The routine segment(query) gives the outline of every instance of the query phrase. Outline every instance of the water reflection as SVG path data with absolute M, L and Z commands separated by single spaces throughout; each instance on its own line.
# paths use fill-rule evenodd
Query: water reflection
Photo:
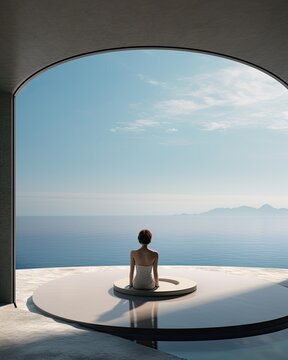
M 175 304 L 174 312 L 177 309 L 181 309 L 180 303 L 195 296 L 195 292 L 183 295 L 158 296 L 137 296 L 118 292 L 111 288 L 109 293 L 120 300 L 114 308 L 105 313 L 104 313 L 97 319 L 101 321 L 106 321 L 123 315 L 127 312 L 129 313 L 128 317 L 130 324 L 130 329 L 135 329 L 132 336 L 128 336 L 135 342 L 158 350 L 158 343 L 155 339 L 157 333 L 154 329 L 158 329 L 158 310 L 161 305 L 159 302 L 165 302 L 166 304 L 170 302 L 177 302 L 178 306 Z M 142 329 L 143 331 L 137 331 L 136 329 Z
M 120 304 L 125 307 L 129 304 L 129 310 L 130 328 L 147 329 L 158 329 L 158 302 L 162 300 L 161 298 L 153 297 L 144 297 L 127 295 L 116 291 L 111 289 L 113 291 L 113 295 L 121 299 L 118 305 Z M 141 334 L 137 333 L 137 339 L 135 338 L 132 340 L 135 342 L 152 348 L 157 349 L 158 347 L 157 341 L 151 338 L 147 339 L 147 334 L 141 338 Z M 153 331 L 149 334 L 152 335 Z M 136 331 L 135 336 L 136 338 Z
M 148 301 L 140 298 L 134 297 L 133 299 L 129 299 L 130 328 L 143 328 L 147 329 L 151 328 L 158 328 L 158 301 Z M 135 341 L 136 343 L 151 347 L 157 349 L 157 340 L 137 339 Z

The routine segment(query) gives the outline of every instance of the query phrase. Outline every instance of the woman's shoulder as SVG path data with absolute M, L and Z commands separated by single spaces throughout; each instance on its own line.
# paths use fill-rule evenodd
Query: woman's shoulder
M 155 250 L 150 249 L 151 253 L 155 256 L 158 256 L 158 252 Z
M 132 255 L 139 253 L 139 250 L 141 249 L 133 249 L 135 250 L 131 250 L 130 253 Z

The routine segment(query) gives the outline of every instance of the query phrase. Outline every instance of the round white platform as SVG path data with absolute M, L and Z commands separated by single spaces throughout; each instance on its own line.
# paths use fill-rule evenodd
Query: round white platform
M 127 276 L 126 277 L 115 281 L 113 285 L 114 290 L 121 293 L 130 295 L 134 296 L 155 297 L 155 296 L 159 297 L 176 296 L 188 294 L 193 292 L 197 289 L 197 285 L 195 281 L 186 278 L 174 277 L 169 279 L 167 278 L 159 278 L 159 287 L 149 290 L 144 290 L 132 288 L 129 287 Z
M 171 278 L 184 277 L 197 282 L 197 291 L 178 297 L 157 298 L 133 296 L 113 291 L 113 283 L 120 278 L 126 276 L 128 281 L 129 267 L 120 269 L 112 266 L 104 268 L 98 268 L 96 272 L 67 276 L 47 283 L 36 290 L 33 295 L 33 300 L 36 306 L 44 312 L 54 317 L 81 324 L 95 329 L 130 338 L 162 340 L 189 340 L 220 339 L 256 335 L 276 331 L 288 327 L 288 289 L 284 287 L 246 275 L 231 275 L 224 272 L 213 272 L 205 270 L 196 270 L 190 267 L 178 269 L 173 267 L 168 270 L 159 268 L 161 278 Z

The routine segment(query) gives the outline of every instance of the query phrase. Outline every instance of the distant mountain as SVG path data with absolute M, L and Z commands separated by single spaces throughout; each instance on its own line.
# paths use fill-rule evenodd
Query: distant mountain
M 288 209 L 284 208 L 278 208 L 280 209 L 275 208 L 268 204 L 266 204 L 258 208 L 257 208 L 246 206 L 242 206 L 234 208 L 216 208 L 207 212 L 201 213 L 197 215 L 206 216 L 288 216 Z

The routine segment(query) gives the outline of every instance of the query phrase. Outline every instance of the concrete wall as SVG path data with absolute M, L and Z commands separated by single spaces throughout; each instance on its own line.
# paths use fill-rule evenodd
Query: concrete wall
M 14 196 L 13 191 L 14 184 L 13 169 L 14 165 L 13 152 L 13 96 L 9 93 L 0 91 L 0 303 L 12 303 L 14 300 L 14 287 L 15 283 L 14 278 L 15 269 L 14 252 Z

